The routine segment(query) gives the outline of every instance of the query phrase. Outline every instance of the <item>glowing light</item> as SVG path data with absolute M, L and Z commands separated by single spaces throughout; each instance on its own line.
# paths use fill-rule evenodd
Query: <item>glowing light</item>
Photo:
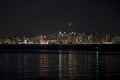
M 59 32 L 59 34 L 62 34 L 62 32 Z
M 99 52 L 97 49 L 96 53 L 96 76 L 97 80 L 99 80 Z M 100 48 L 98 47 L 95 48 L 98 49 Z
M 69 26 L 73 25 L 71 24 L 73 23 L 68 23 Z
M 61 50 L 59 50 L 59 80 L 63 79 L 62 78 L 62 57 Z

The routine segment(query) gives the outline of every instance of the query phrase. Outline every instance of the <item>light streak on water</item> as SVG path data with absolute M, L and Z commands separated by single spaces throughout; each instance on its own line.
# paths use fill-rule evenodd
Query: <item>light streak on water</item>
M 97 51 L 96 49 L 96 76 L 97 80 L 99 80 L 99 50 L 98 52 L 99 47 L 96 47 Z
M 59 80 L 62 80 L 62 57 L 61 50 L 59 50 Z

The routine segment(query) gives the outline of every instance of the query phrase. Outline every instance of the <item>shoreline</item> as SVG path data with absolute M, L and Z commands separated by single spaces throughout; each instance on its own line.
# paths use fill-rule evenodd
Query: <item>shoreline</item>
M 37 49 L 42 50 L 67 50 L 65 51 L 70 50 L 83 51 L 87 50 L 85 51 L 97 51 L 95 50 L 102 51 L 120 51 L 120 44 L 51 44 L 47 45 L 43 44 L 13 44 L 15 45 L 11 44 L 13 45 L 9 44 L 1 44 L 0 47 L 0 51 L 2 49 L 6 50 L 5 49 L 7 50 L 8 48 L 9 50 L 13 49 L 17 49 L 26 50 L 24 49 L 29 50 L 35 49 L 36 51 L 36 49 L 39 50 Z

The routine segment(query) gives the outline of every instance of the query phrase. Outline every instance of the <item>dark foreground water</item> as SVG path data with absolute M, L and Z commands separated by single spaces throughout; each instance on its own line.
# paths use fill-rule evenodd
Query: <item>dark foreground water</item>
M 14 48 L 10 49 L 8 48 L 0 49 L 0 80 L 110 80 L 108 79 L 115 80 L 119 80 L 120 76 L 120 52 L 118 51 L 102 51 L 95 49 L 97 50 L 91 51 L 83 50 L 79 51 L 73 50 L 50 50 L 32 49 L 27 49 L 27 47 L 23 49 L 21 48 Z

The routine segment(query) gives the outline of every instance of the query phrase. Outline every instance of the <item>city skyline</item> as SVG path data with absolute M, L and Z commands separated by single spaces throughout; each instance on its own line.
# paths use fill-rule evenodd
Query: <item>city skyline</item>
M 82 32 L 84 33 L 68 32 L 70 33 L 66 32 L 59 32 L 57 33 L 53 33 L 48 35 L 44 34 L 40 34 L 35 36 L 30 37 L 26 36 L 20 37 L 9 37 L 11 36 L 7 37 L 3 37 L 5 38 L 0 37 L 0 44 L 120 44 L 120 35 L 111 36 L 111 35 L 107 33 L 102 36 L 100 36 L 97 32 L 87 33 Z
M 47 0 L 41 1 L 37 0 L 27 1 L 18 1 L 20 0 L 15 1 L 11 0 L 12 1 L 1 1 L 0 6 L 1 13 L 0 14 L 0 36 L 32 36 L 42 34 L 48 34 L 50 33 L 62 31 L 62 32 L 66 31 L 71 32 L 71 31 L 76 32 L 80 32 L 78 33 L 85 32 L 97 32 L 101 34 L 108 33 L 114 35 L 119 35 L 120 33 L 119 28 L 120 30 L 120 13 L 119 9 L 120 9 L 119 1 L 115 0 L 113 1 L 109 0 L 108 2 L 107 0 L 101 1 L 103 0 L 99 1 L 83 0 L 85 1 L 77 0 Z

